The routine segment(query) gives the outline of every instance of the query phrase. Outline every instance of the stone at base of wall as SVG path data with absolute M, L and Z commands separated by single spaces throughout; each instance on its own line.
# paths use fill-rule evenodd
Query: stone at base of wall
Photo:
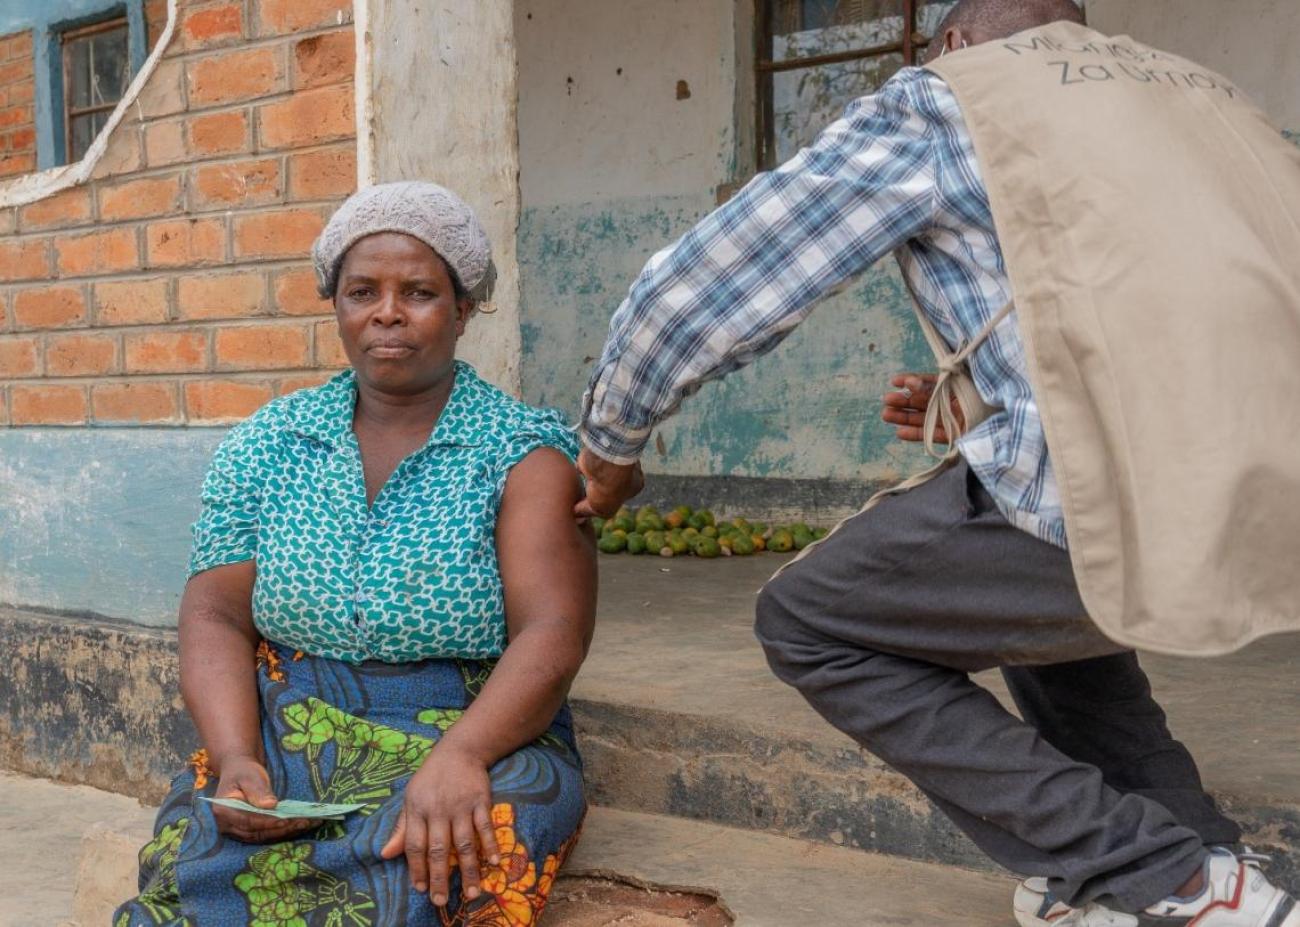
M 650 474 L 644 491 L 630 504 L 634 507 L 649 504 L 666 511 L 681 504 L 710 509 L 716 513 L 774 522 L 797 520 L 828 527 L 856 513 L 873 494 L 892 483 L 881 481 L 767 478 L 727 476 L 678 476 Z

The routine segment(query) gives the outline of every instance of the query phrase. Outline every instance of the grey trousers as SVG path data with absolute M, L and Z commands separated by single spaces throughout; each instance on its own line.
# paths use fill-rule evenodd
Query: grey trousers
M 1085 615 L 1067 554 L 1008 524 L 963 462 L 925 486 L 888 500 L 850 521 L 805 558 L 768 584 L 758 599 L 756 631 L 775 675 L 799 690 L 824 718 L 912 780 L 991 858 L 1016 873 L 1048 877 L 1052 891 L 1075 905 L 1096 899 L 1134 913 L 1168 896 L 1194 873 L 1206 855 L 1206 844 L 1236 842 L 1241 832 L 1216 810 L 1186 749 L 1173 739 L 1135 655 L 1107 639 Z M 968 674 L 1002 666 L 1024 721 L 1010 713 Z

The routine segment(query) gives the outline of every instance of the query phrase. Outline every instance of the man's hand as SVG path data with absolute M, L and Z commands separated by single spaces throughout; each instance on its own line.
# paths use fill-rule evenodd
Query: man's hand
M 640 464 L 622 465 L 610 462 L 584 448 L 578 457 L 578 467 L 586 482 L 586 496 L 575 505 L 574 512 L 576 517 L 583 519 L 595 516 L 612 517 L 624 503 L 638 494 L 644 486 L 645 480 Z
M 882 418 L 886 423 L 895 426 L 897 438 L 904 441 L 919 442 L 924 440 L 924 425 L 926 413 L 938 378 L 934 374 L 903 373 L 893 376 L 890 384 L 900 390 L 884 394 Z M 940 418 L 934 435 L 936 443 L 949 444 L 949 438 Z M 957 421 L 964 427 L 964 418 L 958 403 L 953 399 L 952 409 Z

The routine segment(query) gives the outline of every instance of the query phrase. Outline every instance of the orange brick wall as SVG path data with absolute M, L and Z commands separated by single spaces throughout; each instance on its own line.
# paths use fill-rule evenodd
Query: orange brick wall
M 32 32 L 26 31 L 0 37 L 0 178 L 26 173 L 36 169 L 36 147 L 34 102 L 34 68 Z
M 328 303 L 316 298 L 307 251 L 332 209 L 356 187 L 351 0 L 182 0 L 178 30 L 131 114 L 115 131 L 92 182 L 25 206 L 0 211 L 0 425 L 217 424 L 239 419 L 276 395 L 321 381 L 344 364 Z

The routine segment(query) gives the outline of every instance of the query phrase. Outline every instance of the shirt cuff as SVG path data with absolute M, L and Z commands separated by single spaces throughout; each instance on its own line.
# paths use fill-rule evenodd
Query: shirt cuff
M 613 464 L 627 466 L 637 463 L 648 441 L 648 437 L 634 437 L 616 429 L 595 426 L 587 422 L 580 427 L 579 433 L 582 445 L 593 454 Z

